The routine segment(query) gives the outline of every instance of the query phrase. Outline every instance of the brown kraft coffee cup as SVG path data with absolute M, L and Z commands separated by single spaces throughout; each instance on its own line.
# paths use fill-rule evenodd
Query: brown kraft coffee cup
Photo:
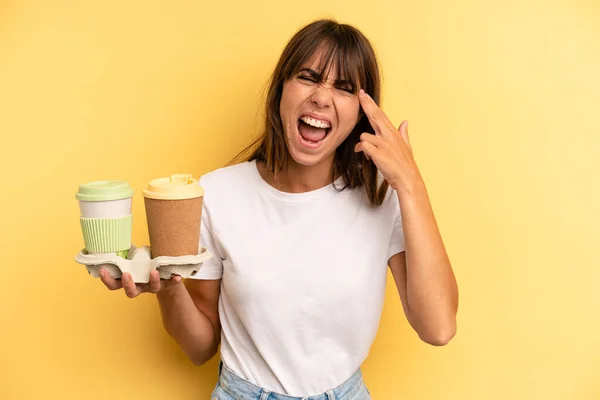
M 200 229 L 204 190 L 199 186 L 198 181 L 188 174 L 175 174 L 170 177 L 152 180 L 143 191 L 152 258 L 163 256 L 169 256 L 174 257 L 188 255 L 197 255 L 199 250 Z

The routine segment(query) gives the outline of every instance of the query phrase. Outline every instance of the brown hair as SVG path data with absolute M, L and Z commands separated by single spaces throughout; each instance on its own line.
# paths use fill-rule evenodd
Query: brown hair
M 262 161 L 272 173 L 276 174 L 285 167 L 290 156 L 284 135 L 279 109 L 284 82 L 295 76 L 318 50 L 322 50 L 318 71 L 322 79 L 327 79 L 327 72 L 334 68 L 338 79 L 344 79 L 351 83 L 352 89 L 356 94 L 362 87 L 379 105 L 380 97 L 380 79 L 378 65 L 372 45 L 362 33 L 350 25 L 340 24 L 333 20 L 327 19 L 313 22 L 299 30 L 291 39 L 283 51 L 272 76 L 267 94 L 265 123 L 262 135 L 238 154 L 237 158 L 252 149 L 245 161 Z M 341 174 L 346 184 L 342 189 L 364 186 L 371 205 L 381 205 L 388 188 L 388 183 L 384 181 L 377 187 L 377 168 L 371 160 L 367 160 L 363 153 L 354 153 L 354 148 L 363 132 L 375 133 L 361 109 L 358 123 L 345 141 L 339 145 L 335 152 L 332 174 L 332 182 Z

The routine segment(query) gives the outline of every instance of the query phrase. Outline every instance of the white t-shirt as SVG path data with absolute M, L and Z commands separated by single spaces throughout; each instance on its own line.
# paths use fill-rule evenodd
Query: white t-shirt
M 377 331 L 384 300 L 387 264 L 391 256 L 404 250 L 404 239 L 398 200 L 395 190 L 389 190 L 382 206 L 370 206 L 363 187 L 338 191 L 343 181 L 310 192 L 293 194 L 279 191 L 262 179 L 255 162 L 244 163 L 219 169 L 203 176 L 198 183 L 205 189 L 200 243 L 215 256 L 204 263 L 194 279 L 222 279 L 219 311 L 222 328 L 221 359 L 228 368 L 241 377 L 267 390 L 298 397 L 320 394 L 341 384 L 359 368 L 367 356 Z

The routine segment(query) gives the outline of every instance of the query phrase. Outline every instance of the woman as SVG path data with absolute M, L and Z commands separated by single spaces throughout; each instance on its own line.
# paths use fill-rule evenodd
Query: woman
M 355 28 L 324 19 L 308 25 L 295 34 L 284 50 L 273 75 L 267 98 L 264 135 L 249 148 L 252 152 L 246 161 L 205 174 L 200 181 L 205 190 L 200 243 L 214 255 L 185 286 L 179 276 L 162 282 L 154 270 L 148 285 L 136 285 L 127 273 L 118 282 L 103 272 L 100 277 L 109 289 L 123 288 L 129 298 L 144 292 L 156 292 L 165 328 L 195 364 L 200 365 L 213 357 L 221 344 L 220 378 L 212 397 L 216 399 L 342 399 L 370 399 L 360 371 L 376 333 L 384 299 L 387 265 L 391 270 L 408 320 L 422 340 L 433 345 L 445 345 L 455 334 L 458 296 L 456 282 L 435 221 L 424 184 L 414 160 L 408 138 L 406 120 L 397 130 L 379 107 L 380 84 L 377 61 L 369 41 Z

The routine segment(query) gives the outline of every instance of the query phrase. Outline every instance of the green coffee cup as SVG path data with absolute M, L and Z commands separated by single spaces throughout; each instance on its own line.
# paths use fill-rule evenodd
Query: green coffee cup
M 80 185 L 75 197 L 79 200 L 80 214 L 80 222 L 86 251 L 90 254 L 116 254 L 124 258 L 128 258 L 128 253 L 131 246 L 132 228 L 132 199 L 134 192 L 128 183 L 123 181 L 96 181 Z

